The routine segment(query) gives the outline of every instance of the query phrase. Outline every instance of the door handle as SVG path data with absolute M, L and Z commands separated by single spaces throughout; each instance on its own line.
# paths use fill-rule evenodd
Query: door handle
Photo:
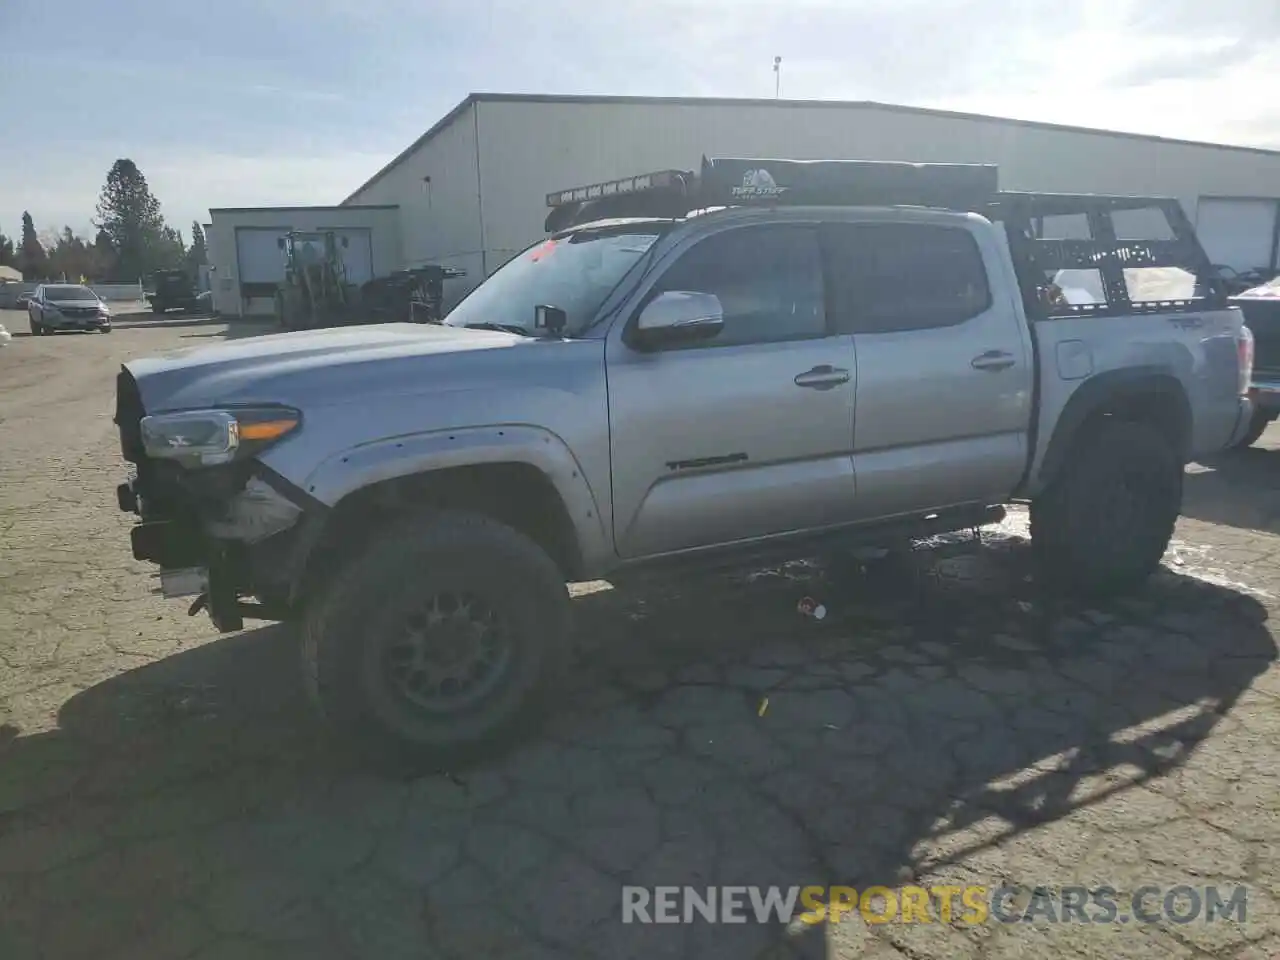
M 798 387 L 821 390 L 829 390 L 850 380 L 850 374 L 849 370 L 824 364 L 816 366 L 809 370 L 796 376 L 793 381 Z
M 1016 361 L 1013 355 L 1007 352 L 999 350 L 989 350 L 972 359 L 971 366 L 976 369 L 991 372 L 995 372 L 1005 369 L 1014 365 Z

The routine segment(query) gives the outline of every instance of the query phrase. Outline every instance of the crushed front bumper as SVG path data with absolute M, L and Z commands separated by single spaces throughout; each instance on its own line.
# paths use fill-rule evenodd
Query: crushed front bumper
M 291 598 L 305 554 L 307 508 L 286 498 L 254 475 L 237 494 L 221 504 L 201 503 L 197 510 L 182 509 L 160 515 L 149 505 L 145 487 L 135 477 L 117 487 L 118 507 L 141 518 L 129 531 L 133 558 L 157 565 L 161 591 L 166 597 L 196 596 L 191 613 L 206 609 L 215 625 L 224 632 L 242 629 L 245 616 L 273 621 L 292 618 Z M 258 598 L 256 604 L 243 601 L 246 595 Z
M 116 419 L 124 458 L 135 466 L 136 473 L 116 488 L 117 507 L 140 518 L 129 532 L 133 557 L 158 566 L 162 592 L 167 596 L 197 595 L 191 613 L 206 609 L 219 631 L 242 630 L 244 617 L 272 620 L 288 619 L 293 615 L 292 601 L 311 528 L 323 521 L 324 506 L 255 460 L 189 470 L 174 462 L 148 459 L 142 446 L 139 425 L 144 412 L 136 384 L 126 370 L 118 378 Z M 245 602 L 244 597 L 256 597 L 257 603 Z

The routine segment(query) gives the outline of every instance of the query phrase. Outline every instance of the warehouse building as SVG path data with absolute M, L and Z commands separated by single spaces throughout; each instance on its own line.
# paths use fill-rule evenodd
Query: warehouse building
M 997 163 L 1002 189 L 1050 192 L 1161 195 L 1180 199 L 1214 262 L 1238 269 L 1276 269 L 1280 222 L 1280 151 L 1225 146 L 867 102 L 471 94 L 336 208 L 292 208 L 275 211 L 213 210 L 214 304 L 222 313 L 251 313 L 252 300 L 283 274 L 275 239 L 283 229 L 348 229 L 349 277 L 430 263 L 463 268 L 468 275 L 445 294 L 452 301 L 543 234 L 546 194 L 563 188 L 668 168 L 695 169 L 704 155 Z

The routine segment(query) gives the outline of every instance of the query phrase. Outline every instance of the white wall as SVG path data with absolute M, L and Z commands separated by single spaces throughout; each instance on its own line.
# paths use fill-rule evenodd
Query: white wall
M 393 207 L 352 206 L 348 207 L 317 207 L 211 210 L 211 223 L 207 235 L 215 311 L 224 315 L 246 315 L 270 313 L 274 307 L 271 300 L 260 298 L 246 300 L 241 295 L 235 236 L 237 229 L 265 228 L 281 232 L 366 229 L 370 231 L 373 276 L 381 276 L 401 268 L 404 259 L 400 228 L 399 211 Z
M 1280 155 L 1017 125 L 986 120 L 906 113 L 865 106 L 655 104 L 481 100 L 477 105 L 485 239 L 490 271 L 543 233 L 546 194 L 557 189 L 665 168 L 696 169 L 703 155 L 778 157 L 805 159 L 866 159 L 997 163 L 1003 189 L 1174 196 L 1194 218 L 1200 195 L 1280 197 Z
M 446 283 L 446 303 L 483 277 L 486 257 L 481 234 L 480 193 L 477 178 L 476 118 L 474 105 L 461 113 L 455 119 L 391 169 L 348 199 L 350 204 L 395 204 L 399 206 L 405 266 L 410 267 L 433 263 L 466 269 L 469 280 Z
M 94 283 L 88 285 L 102 300 L 116 302 L 124 302 L 141 301 L 144 297 L 143 283 Z
M 143 285 L 139 282 L 133 283 L 94 283 L 88 285 L 102 300 L 113 302 L 133 302 L 142 301 L 144 297 Z M 17 281 L 16 282 L 0 283 L 0 309 L 13 309 L 19 296 L 30 293 L 40 284 L 35 282 Z
M 1280 155 L 1018 124 L 982 118 L 907 112 L 865 105 L 750 102 L 740 104 L 663 102 L 516 100 L 481 97 L 349 198 L 347 203 L 399 205 L 405 266 L 434 262 L 467 269 L 469 278 L 446 286 L 448 303 L 543 234 L 546 194 L 562 188 L 666 168 L 696 169 L 703 155 L 810 159 L 866 159 L 997 163 L 1003 190 L 1156 195 L 1177 197 L 1194 220 L 1199 197 L 1280 197 Z

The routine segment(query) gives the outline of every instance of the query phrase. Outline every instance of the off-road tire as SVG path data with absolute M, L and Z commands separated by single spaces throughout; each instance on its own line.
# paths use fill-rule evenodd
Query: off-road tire
M 1254 411 L 1248 430 L 1240 440 L 1232 446 L 1236 449 L 1241 449 L 1251 447 L 1261 436 L 1273 419 L 1270 415 L 1262 411 Z
M 1032 502 L 1030 514 L 1032 543 L 1040 574 L 1049 584 L 1072 593 L 1100 597 L 1131 591 L 1141 585 L 1158 567 L 1172 534 L 1181 507 L 1183 466 L 1175 450 L 1158 430 L 1147 424 L 1105 418 L 1086 432 L 1070 449 L 1065 466 L 1043 494 Z
M 305 684 L 320 714 L 366 763 L 395 772 L 448 769 L 492 754 L 534 727 L 566 667 L 571 637 L 569 598 L 563 575 L 549 556 L 528 537 L 487 517 L 453 510 L 414 515 L 375 539 L 365 551 L 314 590 L 302 616 L 302 655 Z M 440 590 L 464 590 L 483 598 L 502 620 L 511 638 L 512 659 L 498 687 L 472 708 L 452 714 L 429 714 L 395 696 L 379 673 L 379 631 L 393 630 L 414 604 Z

